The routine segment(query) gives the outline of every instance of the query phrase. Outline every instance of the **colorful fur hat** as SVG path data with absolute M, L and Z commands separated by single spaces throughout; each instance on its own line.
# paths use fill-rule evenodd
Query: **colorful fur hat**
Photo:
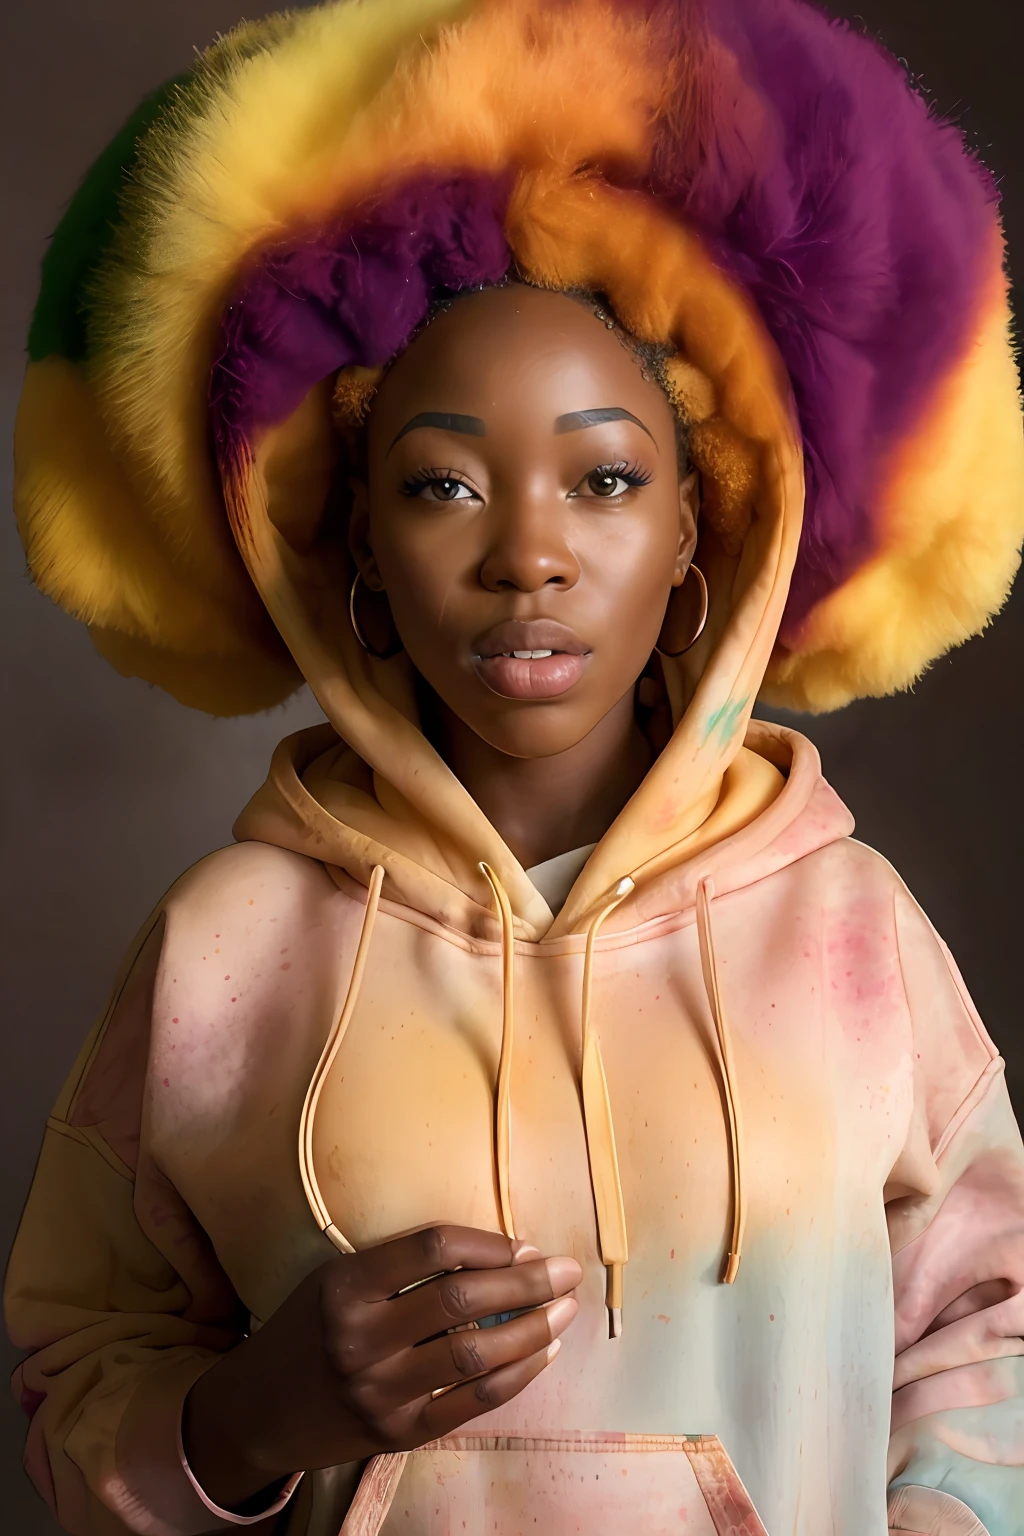
M 703 478 L 704 542 L 742 588 L 752 528 L 785 525 L 784 611 L 762 695 L 789 707 L 823 709 L 909 685 L 934 657 L 981 629 L 1006 598 L 1024 532 L 1024 449 L 993 182 L 876 44 L 798 0 L 334 0 L 238 29 L 142 108 L 85 179 L 45 261 L 16 440 L 16 504 L 36 584 L 90 627 L 99 649 L 119 668 L 216 714 L 254 711 L 282 699 L 301 682 L 285 599 L 272 591 L 253 508 L 265 513 L 290 558 L 309 549 L 327 502 L 337 450 L 331 409 L 357 410 L 367 381 L 405 345 L 439 294 L 498 281 L 513 269 L 533 283 L 598 292 L 637 337 L 672 346 L 669 380 Z

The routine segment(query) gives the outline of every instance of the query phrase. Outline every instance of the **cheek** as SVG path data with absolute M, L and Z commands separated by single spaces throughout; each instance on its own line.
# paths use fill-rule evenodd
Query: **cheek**
M 453 530 L 425 523 L 394 527 L 374 545 L 378 566 L 396 616 L 411 627 L 436 630 L 442 622 L 454 589 L 464 584 L 471 562 L 467 561 L 464 540 L 454 535 Z
M 646 634 L 651 628 L 657 634 L 671 590 L 678 549 L 678 524 L 668 525 L 667 518 L 655 516 L 603 523 L 598 520 L 582 532 L 578 545 L 581 574 L 595 601 L 610 619 Z

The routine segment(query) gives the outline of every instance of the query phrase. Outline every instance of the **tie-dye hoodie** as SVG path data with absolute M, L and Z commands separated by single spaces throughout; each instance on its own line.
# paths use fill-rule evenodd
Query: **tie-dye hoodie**
M 554 921 L 537 892 L 504 936 L 478 891 L 400 835 L 387 845 L 386 792 L 373 797 L 365 768 L 323 728 L 287 740 L 237 831 L 246 840 L 189 870 L 142 933 L 132 963 L 55 1108 L 8 1278 L 8 1325 L 28 1356 L 17 1384 L 32 1417 L 27 1467 L 72 1532 L 131 1531 L 184 1536 L 220 1527 L 180 1465 L 176 1426 L 186 1388 L 240 1333 L 239 1309 L 265 1320 L 309 1270 L 347 1242 L 358 1248 L 437 1219 L 500 1229 L 581 1261 L 580 1311 L 555 1362 L 519 1397 L 442 1444 L 369 1467 L 350 1530 L 432 1536 L 469 1532 L 728 1533 L 1018 1532 L 1024 1505 L 1024 1158 L 997 1055 L 941 942 L 888 863 L 850 838 L 852 819 L 822 778 L 814 747 L 792 731 L 754 723 L 704 827 L 650 878 L 639 877 L 594 938 L 586 997 L 587 941 L 607 902 L 588 894 L 586 869 Z M 307 1477 L 291 1498 L 289 1532 L 337 1536 L 357 1469 Z M 584 1082 L 584 1037 L 598 1050 L 608 1088 L 609 1138 Z M 604 1258 L 623 1264 L 621 1335 L 609 1337 Z M 375 917 L 361 873 L 368 859 L 388 871 Z M 370 1516 L 383 1477 L 394 1499 L 380 1527 Z M 509 1139 L 497 1140 L 505 1047 Z M 512 1002 L 503 1007 L 503 959 L 511 962 Z
M 850 840 L 851 823 L 798 734 L 749 720 L 758 692 L 797 707 L 825 707 L 908 683 L 934 655 L 981 627 L 1006 594 L 1024 528 L 1024 452 L 992 184 L 879 50 L 795 0 L 334 3 L 241 29 L 145 106 L 86 179 L 48 254 L 17 431 L 16 506 L 35 581 L 89 625 L 104 656 L 194 705 L 227 714 L 262 708 L 308 680 L 330 725 L 284 742 L 231 847 L 186 873 L 150 920 L 54 1111 L 7 1279 L 8 1327 L 27 1355 L 15 1383 L 29 1414 L 28 1469 L 69 1532 L 189 1536 L 244 1520 L 211 1506 L 180 1453 L 180 1406 L 193 1380 L 329 1256 L 438 1219 L 499 1228 L 582 1262 L 581 1308 L 556 1361 L 519 1398 L 440 1445 L 292 1480 L 265 1512 L 292 1536 L 459 1536 L 459 1532 L 815 1536 L 1018 1536 L 1024 1528 L 1024 1160 L 995 1052 L 940 941 L 885 861 Z M 557 914 L 420 731 L 409 661 L 367 656 L 339 599 L 351 577 L 337 502 L 336 429 L 444 293 L 498 281 L 513 267 L 529 282 L 599 294 L 637 336 L 672 350 L 665 372 L 702 481 L 699 563 L 713 594 L 706 632 L 685 658 L 661 663 L 675 729 L 640 788 L 597 845 Z

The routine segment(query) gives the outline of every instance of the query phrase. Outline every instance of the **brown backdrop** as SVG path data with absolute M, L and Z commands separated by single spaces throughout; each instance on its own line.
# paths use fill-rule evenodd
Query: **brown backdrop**
M 120 680 L 95 657 L 85 634 L 30 588 L 10 518 L 1 519 L 5 747 L 3 757 L 4 912 L 0 928 L 5 986 L 0 1247 L 6 1253 L 30 1176 L 45 1114 L 104 996 L 121 952 L 163 890 L 189 862 L 228 840 L 233 815 L 260 780 L 275 740 L 317 714 L 308 697 L 254 721 L 217 722 L 189 714 L 152 689 Z M 835 717 L 802 723 L 822 748 L 827 773 L 858 818 L 858 835 L 884 852 L 902 872 L 954 949 L 984 1016 L 1007 1056 L 1019 1103 L 1024 1105 L 1024 1045 L 1018 1011 L 1022 726 L 1017 686 L 1024 652 L 1024 595 L 1020 591 L 988 634 L 934 668 L 912 696 L 857 705 Z M 6 218 L 0 257 L 0 403 L 7 442 L 23 365 L 23 344 L 41 251 L 76 180 L 140 97 L 189 63 L 192 50 L 240 18 L 239 0 L 10 0 L 2 24 L 0 99 Z M 1009 0 L 863 0 L 834 7 L 878 32 L 921 75 L 942 109 L 960 116 L 1003 181 L 1010 248 L 1024 252 L 1024 184 L 1017 71 L 1024 52 L 1024 6 Z M 55 1527 L 20 1472 L 21 1416 L 0 1392 L 0 1528 L 13 1536 L 52 1536 Z M 7 453 L 0 498 L 9 505 Z

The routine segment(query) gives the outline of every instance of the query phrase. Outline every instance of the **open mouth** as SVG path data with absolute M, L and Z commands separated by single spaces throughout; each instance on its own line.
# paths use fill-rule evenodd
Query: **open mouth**
M 473 664 L 478 674 L 488 687 L 499 696 L 511 699 L 537 700 L 557 697 L 571 689 L 582 675 L 590 660 L 591 652 L 579 635 L 567 626 L 548 620 L 506 621 L 479 637 L 473 647 Z

